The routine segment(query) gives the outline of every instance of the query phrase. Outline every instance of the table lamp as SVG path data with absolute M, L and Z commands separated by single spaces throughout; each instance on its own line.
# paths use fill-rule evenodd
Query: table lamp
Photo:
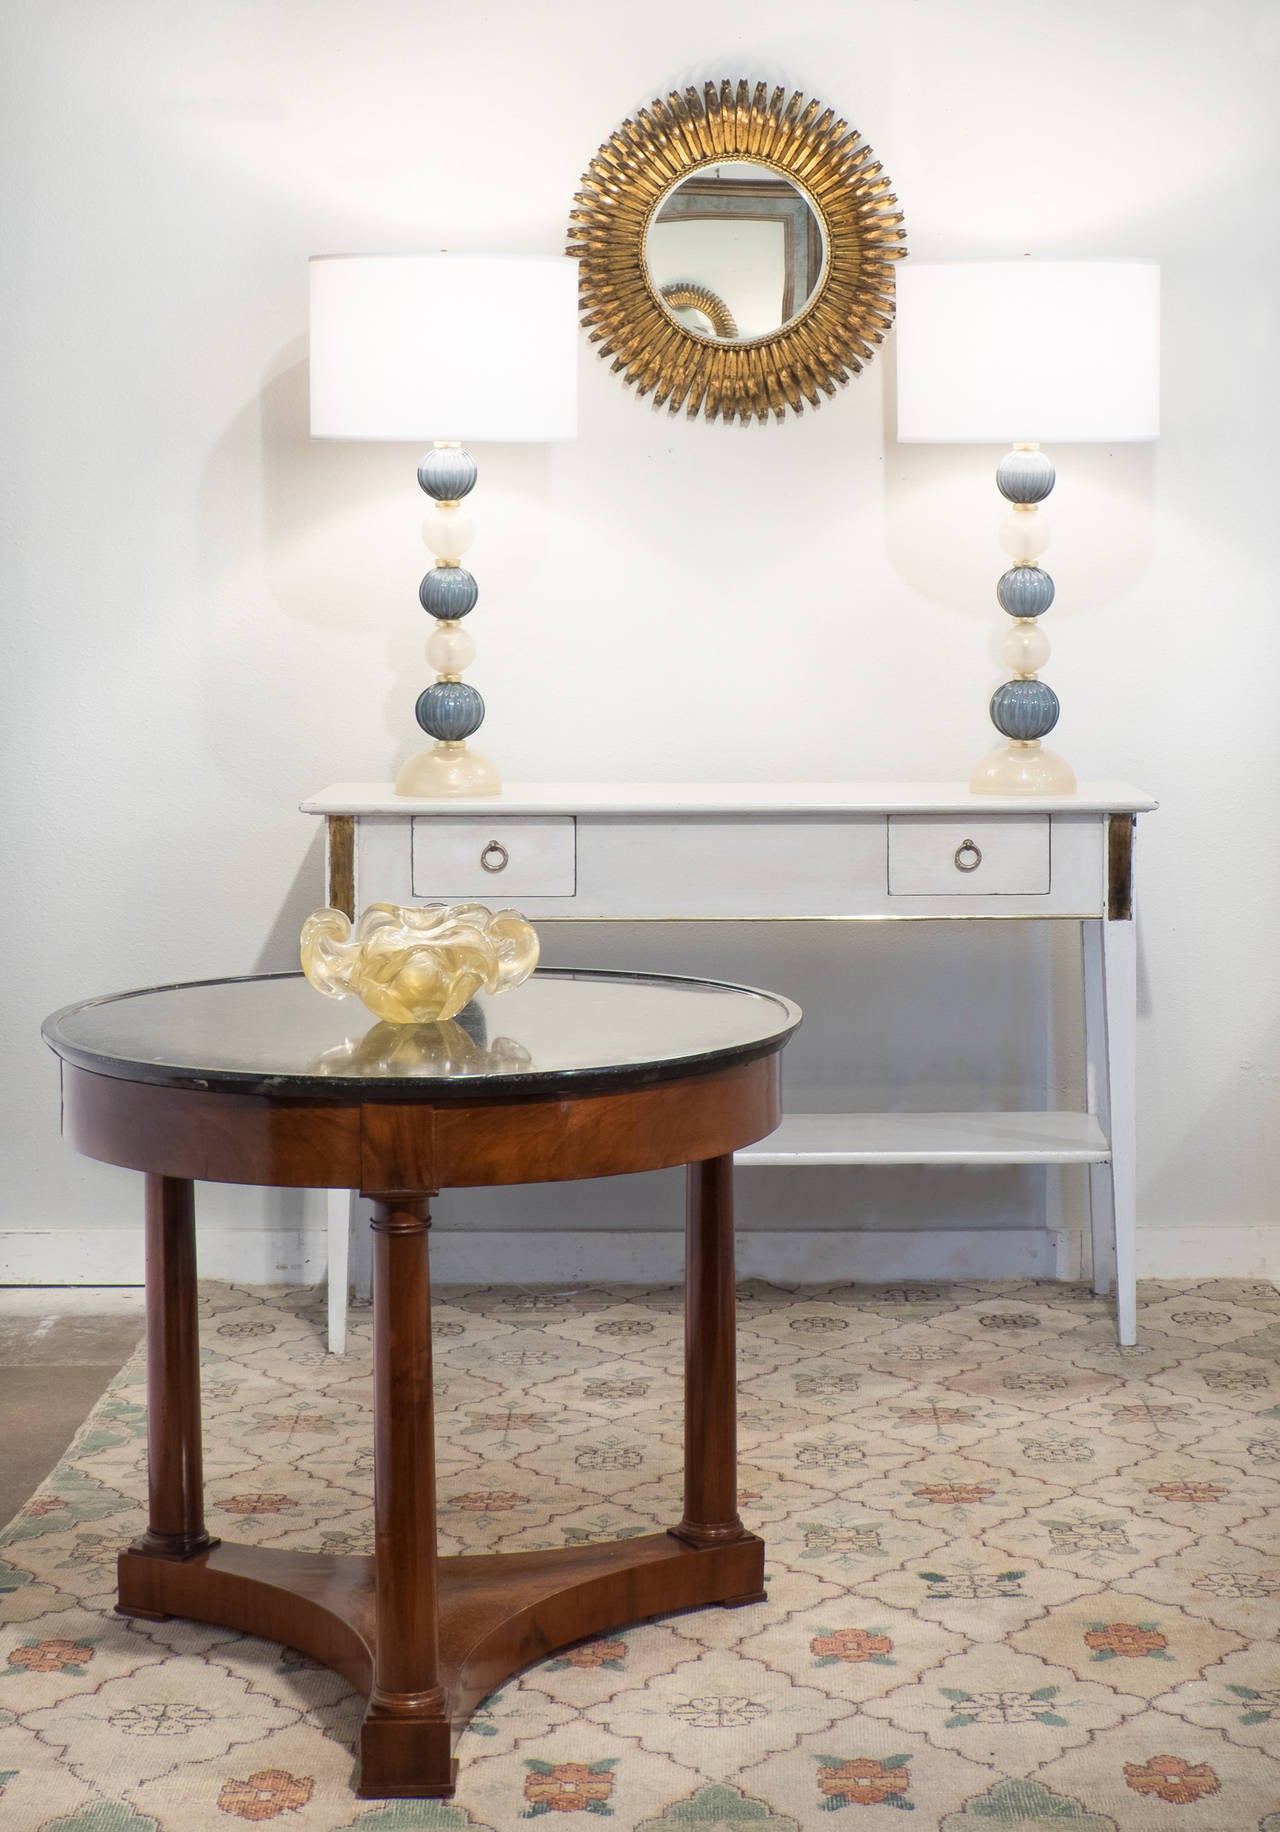
M 406 762 L 395 783 L 396 794 L 414 797 L 495 794 L 502 784 L 495 764 L 466 744 L 484 720 L 484 700 L 461 676 L 476 648 L 463 622 L 477 603 L 478 586 L 461 562 L 474 533 L 464 502 L 476 482 L 477 466 L 460 441 L 530 442 L 570 439 L 576 432 L 578 264 L 566 256 L 313 256 L 310 266 L 310 390 L 313 437 L 432 443 L 418 468 L 418 482 L 431 501 L 422 532 L 436 563 L 418 588 L 421 605 L 434 622 L 426 647 L 427 660 L 438 676 L 416 699 L 416 721 L 435 743 Z
M 996 469 L 996 486 L 1011 507 L 999 537 L 1013 564 L 996 583 L 997 602 L 1012 620 L 1001 651 L 1012 676 L 996 689 L 989 704 L 992 722 L 1007 742 L 981 761 L 970 783 L 974 791 L 1000 794 L 1072 793 L 1077 785 L 1069 763 L 1041 745 L 1060 717 L 1058 696 L 1037 674 L 1050 652 L 1039 620 L 1055 598 L 1052 577 L 1037 563 L 1049 540 L 1039 505 L 1053 489 L 1056 469 L 1039 442 L 1149 441 L 1158 435 L 1159 269 L 1153 262 L 1028 260 L 905 265 L 897 277 L 898 439 L 903 442 L 1012 443 Z

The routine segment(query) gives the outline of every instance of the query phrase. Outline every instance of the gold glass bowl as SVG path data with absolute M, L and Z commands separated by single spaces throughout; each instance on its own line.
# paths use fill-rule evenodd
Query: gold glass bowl
M 523 983 L 536 968 L 541 944 L 534 928 L 513 908 L 492 912 L 484 904 L 432 905 L 421 908 L 374 903 L 361 914 L 354 928 L 345 913 L 331 908 L 315 911 L 304 923 L 301 936 L 301 964 L 308 983 L 327 996 L 339 999 L 353 993 L 379 1018 L 399 1025 L 451 1020 L 481 989 L 494 995 Z

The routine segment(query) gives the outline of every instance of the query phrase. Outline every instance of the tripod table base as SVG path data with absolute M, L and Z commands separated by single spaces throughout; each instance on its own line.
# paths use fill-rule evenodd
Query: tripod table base
M 440 1698 L 369 1704 L 361 1731 L 359 1795 L 368 1798 L 450 1796 L 458 1768 L 451 1751 L 476 1706 L 504 1681 L 563 1646 L 655 1616 L 706 1606 L 754 1601 L 763 1596 L 763 1541 L 752 1535 L 695 1550 L 668 1532 L 619 1541 L 529 1553 L 442 1557 L 438 1562 Z M 374 1559 L 222 1543 L 182 1561 L 129 1550 L 119 1557 L 119 1613 L 153 1618 L 171 1615 L 237 1629 L 295 1647 L 341 1673 L 360 1693 L 372 1692 L 376 1642 Z

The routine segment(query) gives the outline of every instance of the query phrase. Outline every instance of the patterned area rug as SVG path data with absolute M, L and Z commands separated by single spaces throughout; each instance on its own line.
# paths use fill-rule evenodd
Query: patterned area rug
M 1075 1288 L 1035 1283 L 810 1290 L 747 1287 L 741 1304 L 741 1513 L 768 1542 L 768 1604 L 690 1614 L 583 1644 L 527 1672 L 491 1698 L 463 1739 L 455 1802 L 360 1803 L 350 1789 L 360 1704 L 338 1678 L 294 1651 L 192 1624 L 128 1622 L 111 1614 L 114 1552 L 141 1526 L 145 1478 L 142 1356 L 124 1368 L 49 1481 L 0 1539 L 0 1824 L 9 1832 L 230 1832 L 243 1823 L 309 1832 L 582 1826 L 608 1816 L 619 1832 L 789 1832 L 832 1825 L 874 1832 L 912 1815 L 917 1832 L 1280 1832 L 1280 1290 L 1242 1281 L 1144 1286 L 1138 1348 L 1117 1350 L 1110 1306 Z M 451 1289 L 437 1306 L 442 1551 L 533 1548 L 650 1531 L 679 1517 L 681 1295 L 674 1290 Z M 360 1551 L 370 1549 L 371 1437 L 368 1315 L 356 1312 L 351 1354 L 327 1358 L 317 1292 L 204 1287 L 207 1494 L 213 1531 L 259 1543 Z

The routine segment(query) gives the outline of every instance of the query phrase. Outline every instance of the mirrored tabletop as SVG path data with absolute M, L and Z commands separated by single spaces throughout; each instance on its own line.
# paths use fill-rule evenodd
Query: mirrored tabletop
M 46 1020 L 42 1035 L 59 1056 L 78 1067 L 106 1075 L 167 1086 L 334 1100 L 364 1098 L 472 1099 L 507 1093 L 547 1094 L 670 1079 L 750 1060 L 780 1048 L 802 1020 L 798 1006 L 777 994 L 711 981 L 642 974 L 541 968 L 523 985 L 497 996 L 480 995 L 451 1022 L 405 1026 L 376 1020 L 353 996 L 336 1001 L 316 992 L 299 973 L 220 980 L 145 989 L 69 1005 Z

